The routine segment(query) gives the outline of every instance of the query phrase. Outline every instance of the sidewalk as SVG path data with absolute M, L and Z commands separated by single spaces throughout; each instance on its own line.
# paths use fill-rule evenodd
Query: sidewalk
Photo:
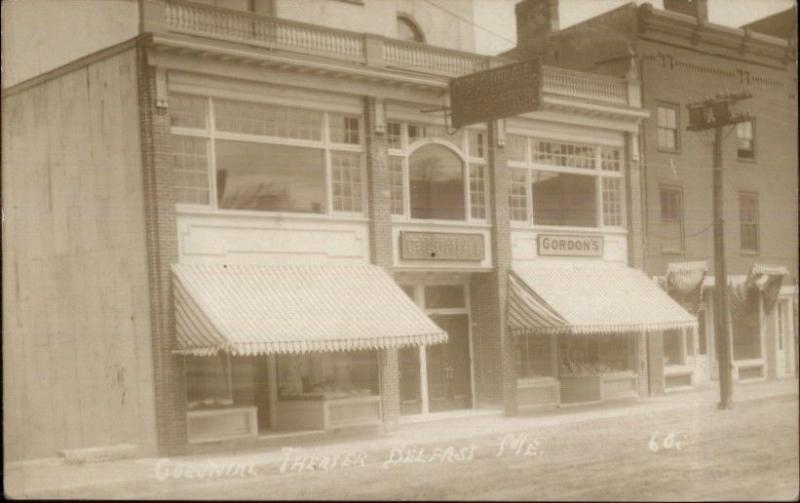
M 351 452 L 388 450 L 395 446 L 408 445 L 420 446 L 434 443 L 445 444 L 477 437 L 496 436 L 548 426 L 579 423 L 680 409 L 715 408 L 718 396 L 718 388 L 715 382 L 691 391 L 669 394 L 665 396 L 555 409 L 546 409 L 524 413 L 518 417 L 508 418 L 496 414 L 401 425 L 399 430 L 390 434 L 366 434 L 354 437 L 331 436 L 323 441 L 305 445 L 289 441 L 292 447 L 299 447 L 321 456 Z M 85 487 L 124 485 L 137 482 L 156 483 L 156 469 L 159 458 L 138 459 L 75 465 L 67 465 L 60 459 L 55 458 L 6 465 L 5 484 L 6 495 L 13 498 L 30 498 L 60 490 L 78 490 Z M 203 462 L 211 460 L 221 463 L 232 462 L 262 467 L 282 463 L 284 455 L 280 447 L 266 450 L 221 453 L 174 458 L 174 462 Z M 736 386 L 734 393 L 734 409 L 745 406 L 745 402 L 781 396 L 798 394 L 798 381 L 794 379 Z

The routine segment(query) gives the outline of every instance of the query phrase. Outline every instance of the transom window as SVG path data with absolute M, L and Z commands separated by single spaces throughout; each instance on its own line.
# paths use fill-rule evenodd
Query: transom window
M 170 95 L 171 142 L 178 203 L 204 206 L 221 209 L 316 214 L 362 214 L 365 204 L 362 119 L 358 114 L 327 112 L 268 104 L 179 94 Z
M 739 122 L 736 127 L 737 137 L 738 142 L 737 153 L 738 157 L 744 159 L 752 159 L 755 157 L 754 140 L 754 126 L 752 121 Z
M 395 219 L 447 220 L 460 221 L 484 221 L 488 218 L 489 204 L 486 165 L 487 142 L 485 132 L 479 129 L 450 132 L 444 126 L 410 122 L 388 121 L 387 126 L 387 137 L 390 157 L 389 161 L 391 204 L 392 213 Z
M 678 114 L 678 107 L 671 105 L 661 105 L 657 107 L 657 140 L 659 149 L 672 150 L 679 150 Z
M 624 227 L 622 148 L 574 143 L 542 139 L 516 134 L 508 134 L 507 141 L 508 162 L 510 169 L 510 190 L 509 197 L 511 221 L 536 226 L 587 227 Z

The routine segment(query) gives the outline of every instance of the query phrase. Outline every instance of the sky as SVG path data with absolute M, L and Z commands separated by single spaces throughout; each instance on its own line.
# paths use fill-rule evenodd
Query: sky
M 519 0 L 478 0 L 476 4 L 475 22 L 478 27 L 476 31 L 476 51 L 487 54 L 495 54 L 511 48 L 515 39 L 515 23 L 513 5 Z M 789 8 L 794 4 L 794 0 L 708 0 L 710 22 L 732 27 L 736 27 Z M 567 27 L 630 2 L 632 0 L 559 0 L 559 13 L 561 29 Z M 635 0 L 637 4 L 650 3 L 657 8 L 663 8 L 663 0 Z

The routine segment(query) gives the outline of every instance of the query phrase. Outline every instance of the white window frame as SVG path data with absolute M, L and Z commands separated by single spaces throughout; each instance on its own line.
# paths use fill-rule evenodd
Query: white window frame
M 366 218 L 367 205 L 365 128 L 363 114 L 333 110 L 328 110 L 323 107 L 311 105 L 301 108 L 321 113 L 320 126 L 321 132 L 319 141 L 220 131 L 216 129 L 215 112 L 214 108 L 216 99 L 250 102 L 244 98 L 228 97 L 206 96 L 178 90 L 177 94 L 205 98 L 207 102 L 207 124 L 205 130 L 200 129 L 172 126 L 170 130 L 171 135 L 184 136 L 207 139 L 208 146 L 209 205 L 180 203 L 175 204 L 178 210 L 211 211 L 222 214 L 263 216 L 270 215 L 291 218 Z M 287 211 L 244 210 L 219 208 L 216 180 L 217 176 L 216 153 L 216 140 L 222 140 L 321 149 L 323 153 L 324 163 L 326 203 L 324 212 L 320 214 L 311 214 Z M 357 153 L 361 160 L 361 212 L 333 210 L 333 188 L 331 154 L 334 151 Z M 330 113 L 359 116 L 359 144 L 334 143 L 330 139 Z M 296 105 L 270 101 L 251 101 L 255 103 L 284 107 L 294 107 Z
M 627 229 L 627 210 L 624 178 L 625 174 L 624 168 L 626 161 L 622 146 L 603 145 L 536 136 L 524 132 L 512 131 L 510 133 L 525 137 L 525 162 L 507 160 L 507 167 L 525 169 L 526 176 L 527 221 L 511 220 L 512 227 L 549 231 L 573 231 L 577 232 L 614 230 L 618 231 Z M 534 224 L 532 182 L 531 175 L 533 170 L 553 173 L 582 175 L 594 177 L 596 207 L 597 208 L 595 226 L 589 227 L 546 225 L 540 225 Z M 533 143 L 536 141 L 563 143 L 572 143 L 582 146 L 587 146 L 594 149 L 594 167 L 590 169 L 559 166 L 538 163 L 533 161 Z M 604 213 L 602 186 L 602 178 L 613 178 L 620 179 L 620 202 L 621 220 L 619 225 L 606 225 L 603 219 Z M 602 170 L 602 161 L 601 148 L 617 148 L 621 150 L 620 171 Z
M 401 135 L 401 148 L 388 148 L 388 156 L 402 158 L 403 184 L 403 214 L 392 214 L 392 221 L 397 222 L 420 223 L 430 223 L 448 225 L 471 224 L 487 224 L 490 215 L 492 200 L 490 196 L 487 165 L 488 152 L 484 152 L 484 157 L 473 157 L 469 155 L 469 135 L 466 129 L 461 132 L 459 145 L 449 140 L 436 137 L 427 137 L 411 142 L 408 132 L 408 125 L 442 128 L 442 125 L 412 121 L 387 119 L 387 122 L 400 123 Z M 437 144 L 449 149 L 458 156 L 462 164 L 462 188 L 465 206 L 465 218 L 461 220 L 428 219 L 412 218 L 410 211 L 410 169 L 409 160 L 411 155 L 419 149 L 429 144 Z M 486 218 L 473 218 L 470 182 L 470 165 L 482 165 L 484 172 L 484 193 Z M 485 130 L 478 128 L 473 129 L 481 131 L 485 134 Z

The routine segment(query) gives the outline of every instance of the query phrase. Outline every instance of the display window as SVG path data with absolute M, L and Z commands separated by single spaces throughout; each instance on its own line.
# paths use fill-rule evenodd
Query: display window
M 353 352 L 313 353 L 293 355 L 277 355 L 278 398 L 309 397 L 316 396 L 328 398 L 341 398 L 353 396 L 374 395 L 379 394 L 378 364 L 376 351 L 351 351 Z

